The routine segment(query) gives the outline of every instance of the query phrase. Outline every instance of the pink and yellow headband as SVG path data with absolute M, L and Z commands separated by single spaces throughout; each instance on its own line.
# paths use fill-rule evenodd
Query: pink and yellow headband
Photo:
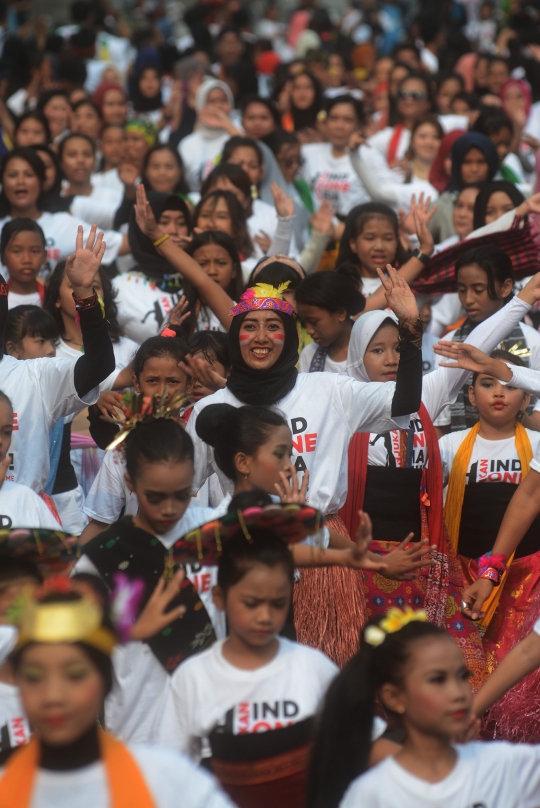
M 229 316 L 233 317 L 250 311 L 267 310 L 274 310 L 292 316 L 294 315 L 294 311 L 290 303 L 283 298 L 283 292 L 289 287 L 290 280 L 276 288 L 269 284 L 262 283 L 258 283 L 253 287 L 248 289 L 242 294 L 238 303 L 230 311 Z

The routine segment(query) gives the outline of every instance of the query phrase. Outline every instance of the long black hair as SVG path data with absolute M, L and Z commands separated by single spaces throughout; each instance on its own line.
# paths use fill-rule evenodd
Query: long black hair
M 118 343 L 123 333 L 118 320 L 118 309 L 116 301 L 117 293 L 105 271 L 101 266 L 98 271 L 103 290 L 103 301 L 105 308 L 106 316 L 109 326 L 109 334 L 111 339 L 114 343 Z M 60 334 L 64 334 L 64 324 L 60 308 L 56 304 L 59 298 L 61 284 L 64 277 L 66 264 L 65 260 L 59 262 L 51 274 L 45 294 L 43 308 L 51 314 L 57 325 Z
M 346 217 L 344 231 L 340 243 L 340 247 L 336 263 L 336 268 L 345 263 L 361 266 L 358 255 L 350 248 L 350 240 L 354 240 L 360 236 L 368 222 L 374 218 L 386 218 L 392 226 L 395 234 L 397 246 L 394 262 L 402 264 L 406 258 L 405 252 L 400 242 L 398 229 L 399 225 L 397 214 L 388 205 L 378 202 L 369 202 L 354 207 Z
M 312 306 L 334 313 L 344 309 L 349 318 L 361 312 L 365 307 L 365 297 L 349 275 L 344 274 L 334 271 L 327 270 L 314 273 L 302 280 L 295 292 L 296 303 Z
M 230 479 L 235 482 L 238 475 L 234 460 L 236 454 L 243 453 L 250 457 L 255 455 L 260 447 L 267 442 L 272 431 L 279 426 L 287 426 L 287 422 L 281 414 L 265 406 L 244 406 L 239 408 L 224 404 L 210 404 L 199 413 L 196 423 L 196 432 L 203 441 L 214 448 L 214 456 L 219 469 Z
M 473 226 L 474 230 L 481 228 L 486 224 L 485 218 L 488 204 L 491 197 L 494 193 L 501 192 L 506 194 L 510 199 L 515 207 L 518 207 L 525 199 L 522 193 L 513 183 L 503 180 L 496 180 L 480 186 L 480 191 L 475 200 L 474 211 Z
M 215 209 L 219 199 L 224 199 L 227 206 L 232 223 L 232 232 L 231 236 L 239 253 L 243 259 L 250 257 L 254 251 L 253 243 L 248 233 L 246 212 L 234 194 L 230 191 L 218 190 L 213 190 L 201 198 L 193 214 L 193 220 L 194 226 L 197 226 L 198 218 L 206 202 L 210 201 Z
M 180 171 L 180 178 L 172 192 L 181 195 L 187 195 L 189 192 L 189 188 L 185 179 L 185 172 L 183 160 L 177 149 L 172 148 L 168 144 L 159 143 L 151 148 L 146 154 L 143 161 L 142 174 L 142 181 L 146 190 L 153 190 L 146 176 L 146 171 L 150 160 L 153 154 L 163 151 L 168 151 L 174 158 Z
M 17 147 L 3 156 L 0 165 L 0 184 L 4 186 L 4 175 L 11 161 L 15 159 L 21 159 L 27 162 L 39 181 L 40 187 L 40 193 L 36 202 L 38 209 L 42 210 L 43 192 L 43 187 L 45 180 L 45 167 L 43 162 L 36 153 L 34 149 L 30 147 Z M 0 218 L 4 218 L 11 215 L 11 208 L 6 196 L 4 187 L 3 186 L 0 195 Z
M 480 267 L 485 273 L 487 277 L 488 287 L 488 295 L 490 299 L 495 300 L 499 299 L 496 292 L 495 285 L 496 282 L 502 284 L 509 279 L 514 281 L 514 273 L 511 259 L 506 252 L 496 246 L 482 246 L 470 250 L 464 255 L 456 261 L 455 270 L 455 276 L 457 280 L 459 270 L 465 266 L 469 266 L 474 264 Z M 512 290 L 504 301 L 507 302 L 514 296 Z
M 402 686 L 404 669 L 410 657 L 412 647 L 415 642 L 427 639 L 445 637 L 452 641 L 443 630 L 428 622 L 413 621 L 394 633 L 387 634 L 383 642 L 375 647 L 362 640 L 360 651 L 347 664 L 331 684 L 326 695 L 323 709 L 318 724 L 310 765 L 307 800 L 307 808 L 338 808 L 344 794 L 351 782 L 367 770 L 371 745 L 371 738 L 377 692 L 386 683 Z M 369 625 L 378 625 L 385 616 L 381 616 L 371 621 Z
M 230 282 L 225 291 L 235 303 L 239 300 L 244 288 L 241 265 L 238 251 L 231 236 L 222 231 L 216 230 L 209 230 L 195 235 L 190 243 L 186 248 L 186 252 L 193 257 L 195 252 L 200 248 L 211 245 L 216 245 L 222 248 L 228 253 L 233 265 L 234 276 L 231 278 Z
M 44 145 L 48 144 L 51 139 L 49 124 L 45 116 L 37 110 L 24 112 L 16 122 L 14 132 L 14 143 L 16 144 L 17 135 L 20 128 L 25 121 L 30 120 L 35 120 L 43 127 L 45 138 Z

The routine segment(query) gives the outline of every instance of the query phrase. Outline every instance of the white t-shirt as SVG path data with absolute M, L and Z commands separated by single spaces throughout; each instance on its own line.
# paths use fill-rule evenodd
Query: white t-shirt
M 56 530 L 60 529 L 60 525 L 42 500 L 35 492 L 25 485 L 21 485 L 5 479 L 0 489 L 0 515 L 10 517 L 12 523 L 10 527 L 15 528 L 38 528 Z
M 74 382 L 75 359 L 40 358 L 21 361 L 5 354 L 0 363 L 0 390 L 10 398 L 14 412 L 14 428 L 10 450 L 13 459 L 5 479 L 30 487 L 37 493 L 42 492 L 49 474 L 50 465 L 49 452 L 49 431 L 61 417 L 78 412 L 97 401 L 99 388 L 94 388 L 81 399 L 76 393 Z
M 91 194 L 87 196 L 75 195 L 70 207 L 70 213 L 74 216 L 78 217 L 84 221 L 97 224 L 98 228 L 109 230 L 113 229 L 115 214 L 122 201 L 123 193 L 119 193 L 114 189 L 104 186 L 100 187 L 93 187 Z
M 106 189 L 111 190 L 117 193 L 121 200 L 125 189 L 124 185 L 120 179 L 117 168 L 114 168 L 107 171 L 95 173 L 90 177 L 90 181 L 93 187 L 97 189 Z
M 142 743 L 151 743 L 157 705 L 162 697 L 169 676 L 146 643 L 137 641 L 115 646 L 112 657 L 115 677 L 115 682 L 112 692 L 106 697 L 105 714 L 107 728 L 121 740 Z M 187 564 L 186 571 L 187 577 L 192 581 L 209 615 L 217 635 L 224 638 L 226 631 L 224 614 L 215 607 L 212 601 L 212 588 L 217 582 L 217 567 L 196 567 Z M 157 537 L 166 548 L 170 547 L 176 540 L 187 532 L 214 518 L 216 511 L 190 504 L 183 517 L 167 535 Z M 84 572 L 99 575 L 96 567 L 88 557 L 83 554 L 74 568 L 74 573 Z
M 311 362 L 315 354 L 318 347 L 317 343 L 311 343 L 305 347 L 300 356 L 299 364 L 298 368 L 300 372 L 309 372 Z M 347 359 L 337 362 L 333 360 L 327 355 L 325 359 L 324 372 L 343 373 L 346 371 Z
M 159 335 L 170 312 L 178 302 L 180 295 L 163 291 L 157 287 L 155 283 L 139 272 L 117 275 L 112 282 L 114 288 L 117 292 L 118 321 L 127 337 L 139 344 L 151 337 Z
M 394 132 L 393 128 L 388 126 L 371 136 L 368 141 L 370 145 L 378 149 L 383 156 L 387 159 L 389 146 Z M 447 114 L 449 115 L 439 115 L 438 119 L 445 133 L 445 134 L 457 129 L 468 130 L 469 124 L 468 118 L 463 115 Z M 396 152 L 396 159 L 400 160 L 404 158 L 410 144 L 410 130 L 403 128 L 398 144 Z
M 9 749 L 14 749 L 19 746 L 26 744 L 29 740 L 30 736 L 30 729 L 28 723 L 19 695 L 19 689 L 14 685 L 0 681 L 0 752 L 4 753 Z
M 361 383 L 345 375 L 324 373 L 300 373 L 292 391 L 273 406 L 285 416 L 293 434 L 293 457 L 297 471 L 302 472 L 308 467 L 310 474 L 310 483 L 307 501 L 327 514 L 334 514 L 344 505 L 347 491 L 347 463 L 348 445 L 355 431 L 399 429 L 408 426 L 409 416 L 391 419 L 391 404 L 395 388 L 395 383 Z M 195 445 L 195 489 L 199 488 L 213 471 L 219 475 L 223 491 L 231 491 L 231 483 L 213 464 L 213 450 L 197 436 L 195 426 L 198 413 L 209 404 L 225 402 L 237 407 L 243 405 L 227 387 L 198 402 L 188 423 L 187 430 Z
M 452 771 L 440 782 L 430 783 L 409 773 L 391 756 L 353 781 L 340 804 L 340 808 L 455 808 L 537 808 L 540 804 L 540 746 L 499 742 L 473 742 L 456 748 L 458 759 Z
M 361 282 L 362 286 L 361 290 L 363 295 L 367 298 L 369 297 L 380 288 L 381 282 L 379 278 L 365 277 L 361 277 Z
M 100 391 L 105 391 L 112 390 L 117 377 L 122 370 L 130 364 L 139 346 L 133 340 L 121 336 L 118 342 L 112 342 L 115 359 L 115 369 L 99 386 Z M 56 350 L 57 357 L 76 358 L 80 358 L 82 352 L 78 349 L 70 345 L 60 338 Z
M 223 727 L 225 731 L 234 735 L 270 731 L 300 722 L 316 714 L 329 684 L 338 672 L 337 666 L 318 650 L 278 637 L 279 650 L 271 662 L 255 670 L 239 669 L 227 661 L 223 654 L 223 641 L 215 643 L 212 647 L 189 659 L 172 674 L 161 714 L 156 723 L 156 736 L 159 742 L 182 751 L 197 760 L 201 758 L 202 742 L 216 727 Z
M 0 624 L 0 665 L 4 665 L 3 664 L 15 646 L 18 636 L 18 632 L 16 628 L 10 625 L 4 625 Z
M 302 154 L 305 161 L 300 174 L 310 186 L 317 207 L 325 200 L 330 200 L 336 213 L 346 215 L 356 205 L 369 202 L 370 198 L 352 165 L 348 153 L 336 158 L 332 154 L 332 145 L 328 143 L 314 143 L 302 145 Z
M 178 145 L 178 150 L 184 165 L 186 180 L 191 191 L 199 191 L 203 181 L 217 163 L 226 142 L 230 139 L 230 135 L 224 131 L 218 130 L 211 134 L 198 130 L 183 138 Z
M 156 808 L 178 808 L 180 794 L 182 808 L 235 808 L 227 796 L 220 790 L 214 778 L 186 758 L 168 749 L 132 745 L 128 747 L 135 760 L 147 785 Z M 58 772 L 52 770 L 38 769 L 31 799 L 31 808 L 99 808 L 105 808 L 111 805 L 106 773 L 102 761 L 78 769 Z
M 37 221 L 44 233 L 46 242 L 47 256 L 51 269 L 54 269 L 57 263 L 66 258 L 75 250 L 76 239 L 79 225 L 83 225 L 83 237 L 85 244 L 90 232 L 91 224 L 67 212 L 50 213 L 45 211 Z M 111 230 L 107 230 L 103 233 L 106 246 L 103 262 L 106 265 L 112 263 L 116 258 L 122 245 L 123 237 L 121 233 Z M 12 217 L 8 216 L 0 220 L 0 232 L 3 227 Z
M 119 519 L 123 508 L 125 508 L 125 515 L 135 515 L 139 509 L 136 496 L 128 487 L 125 480 L 125 462 L 121 451 L 113 450 L 107 450 L 99 470 L 86 497 L 82 510 L 89 518 L 94 519 L 105 524 L 111 524 Z
M 522 482 L 521 464 L 515 443 L 515 437 L 498 440 L 488 440 L 477 434 L 466 475 L 466 483 L 491 482 L 503 482 L 518 485 Z M 455 456 L 461 444 L 471 430 L 461 430 L 445 435 L 439 439 L 439 444 L 443 468 L 443 481 L 446 486 Z M 540 432 L 526 430 L 530 441 L 533 454 L 537 451 L 540 441 Z
M 217 316 L 208 306 L 201 304 L 199 312 L 197 316 L 197 331 L 220 331 L 224 333 L 228 333 Z
M 8 292 L 8 310 L 20 305 L 31 305 L 41 307 L 41 299 L 38 291 L 27 294 L 22 294 L 11 291 Z
M 278 216 L 275 207 L 258 198 L 252 201 L 252 215 L 248 218 L 246 222 L 249 234 L 252 239 L 263 231 L 273 240 L 278 226 Z

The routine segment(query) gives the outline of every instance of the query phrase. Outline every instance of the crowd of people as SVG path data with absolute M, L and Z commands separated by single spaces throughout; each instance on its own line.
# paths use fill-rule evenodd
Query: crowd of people
M 357 0 L 342 10 L 303 0 L 291 11 L 269 2 L 254 9 L 235 0 L 168 5 L 160 0 L 118 8 L 104 0 L 75 0 L 55 24 L 19 3 L 0 5 L 0 802 L 2 808 L 438 808 L 539 808 L 540 794 L 540 11 L 535 3 L 476 0 L 448 3 Z

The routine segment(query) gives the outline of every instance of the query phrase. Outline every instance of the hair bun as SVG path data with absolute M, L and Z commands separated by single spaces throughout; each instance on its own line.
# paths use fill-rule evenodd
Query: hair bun
M 224 436 L 224 431 L 232 428 L 233 423 L 236 419 L 238 413 L 238 409 L 229 404 L 222 403 L 220 404 L 211 404 L 204 408 L 198 415 L 195 426 L 197 434 L 205 443 L 215 448 L 220 439 Z

